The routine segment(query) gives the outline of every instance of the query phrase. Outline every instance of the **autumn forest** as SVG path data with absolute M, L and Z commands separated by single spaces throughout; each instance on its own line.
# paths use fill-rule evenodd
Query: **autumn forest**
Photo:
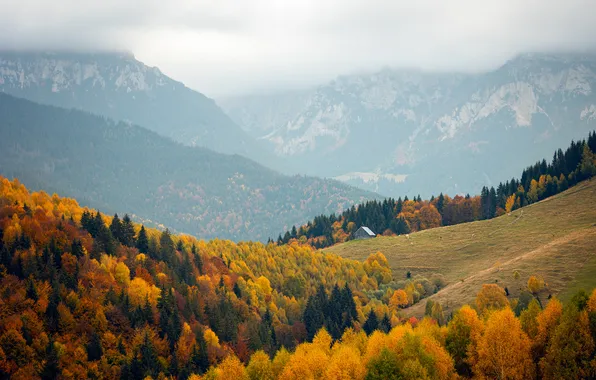
M 556 151 L 552 163 L 540 162 L 524 171 L 522 177 L 483 191 L 479 196 L 437 196 L 426 202 L 418 197 L 367 203 L 347 210 L 340 216 L 323 216 L 268 243 L 197 239 L 191 236 L 147 227 L 132 221 L 128 214 L 107 215 L 80 205 L 73 199 L 28 190 L 18 179 L 0 178 L 0 372 L 3 377 L 17 379 L 93 378 L 156 379 L 453 379 L 457 378 L 548 379 L 596 378 L 596 290 L 585 289 L 562 303 L 556 296 L 537 297 L 545 285 L 541 277 L 529 276 L 523 296 L 514 299 L 500 284 L 484 284 L 477 292 L 474 303 L 447 314 L 439 302 L 427 302 L 424 318 L 409 316 L 407 308 L 442 290 L 447 285 L 442 275 L 395 277 L 384 254 L 377 251 L 361 262 L 322 252 L 318 248 L 349 240 L 355 227 L 366 223 L 386 235 L 412 233 L 420 230 L 496 217 L 559 193 L 596 175 L 596 134 L 590 134 L 588 140 L 572 144 L 566 152 Z

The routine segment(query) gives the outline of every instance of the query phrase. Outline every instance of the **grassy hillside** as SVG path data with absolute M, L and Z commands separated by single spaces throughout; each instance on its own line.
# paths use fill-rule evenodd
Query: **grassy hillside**
M 548 286 L 540 295 L 544 300 L 550 293 L 564 299 L 580 288 L 590 289 L 596 285 L 596 191 L 596 180 L 576 186 L 561 194 L 495 219 L 427 230 L 406 236 L 382 237 L 365 241 L 352 241 L 329 248 L 326 252 L 336 253 L 346 258 L 365 260 L 370 253 L 380 251 L 386 256 L 397 278 L 404 278 L 409 270 L 413 277 L 418 275 L 428 277 L 439 272 L 446 278 L 447 286 L 430 298 L 441 303 L 449 312 L 465 303 L 472 302 L 483 283 L 496 283 L 509 289 L 512 297 L 516 297 L 525 287 L 530 275 L 542 275 Z M 426 300 L 422 301 L 404 311 L 418 316 L 423 314 Z M 515 270 L 521 275 L 515 279 Z

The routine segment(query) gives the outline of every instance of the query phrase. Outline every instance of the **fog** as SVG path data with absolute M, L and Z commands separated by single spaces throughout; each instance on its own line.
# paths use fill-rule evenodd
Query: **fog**
M 239 2 L 230 0 L 200 1 L 174 0 L 170 1 L 108 0 L 97 2 L 62 0 L 52 2 L 35 0 L 10 1 L 2 0 L 0 18 L 0 48 L 28 50 L 130 50 L 147 65 L 160 67 L 165 73 L 212 97 L 276 91 L 284 89 L 309 87 L 329 80 L 341 74 L 378 70 L 383 67 L 404 67 L 435 71 L 477 72 L 493 68 L 521 52 L 593 51 L 596 47 L 596 0 L 502 0 L 498 1 L 468 0 L 437 1 L 425 0 L 384 0 L 356 1 L 351 0 L 293 1 L 256 0 Z

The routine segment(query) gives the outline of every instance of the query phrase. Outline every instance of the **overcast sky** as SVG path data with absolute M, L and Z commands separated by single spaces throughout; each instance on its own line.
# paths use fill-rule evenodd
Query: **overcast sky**
M 596 49 L 596 0 L 298 0 L 198 0 L 0 0 L 0 49 L 75 49 L 94 50 L 127 49 L 148 65 L 160 67 L 163 72 L 212 97 L 311 86 L 325 82 L 340 74 L 377 70 L 385 66 L 419 68 L 426 70 L 480 71 L 496 67 L 517 53 L 529 51 L 584 51 Z

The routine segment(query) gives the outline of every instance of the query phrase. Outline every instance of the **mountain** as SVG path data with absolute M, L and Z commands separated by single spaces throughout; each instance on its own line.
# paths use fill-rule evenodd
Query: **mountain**
M 475 193 L 484 185 L 490 186 L 507 179 L 511 172 L 521 171 L 524 163 L 532 162 L 575 139 L 581 138 L 596 126 L 596 55 L 572 55 L 526 54 L 519 56 L 493 71 L 478 74 L 440 73 L 387 69 L 371 74 L 343 76 L 308 92 L 291 92 L 266 96 L 223 99 L 219 102 L 229 115 L 245 129 L 269 143 L 269 148 L 280 157 L 292 157 L 304 173 L 331 177 L 391 196 L 407 194 L 429 196 L 430 192 Z
M 0 91 L 40 103 L 66 108 L 73 108 L 142 126 L 187 145 L 203 146 L 220 152 L 244 155 L 260 161 L 275 162 L 262 153 L 258 142 L 244 132 L 208 97 L 163 74 L 158 68 L 146 66 L 129 53 L 82 53 L 0 52 Z
M 265 240 L 295 225 L 301 224 L 320 213 L 338 212 L 353 204 L 378 196 L 332 180 L 298 176 L 288 177 L 275 172 L 241 156 L 220 154 L 204 148 L 184 146 L 148 130 L 128 123 L 118 122 L 76 110 L 68 110 L 39 104 L 0 93 L 0 174 L 9 177 L 16 177 L 33 189 L 43 189 L 77 198 L 84 204 L 110 213 L 126 211 L 132 212 L 137 219 L 165 225 L 178 231 L 193 234 L 201 238 L 217 237 L 238 240 Z

